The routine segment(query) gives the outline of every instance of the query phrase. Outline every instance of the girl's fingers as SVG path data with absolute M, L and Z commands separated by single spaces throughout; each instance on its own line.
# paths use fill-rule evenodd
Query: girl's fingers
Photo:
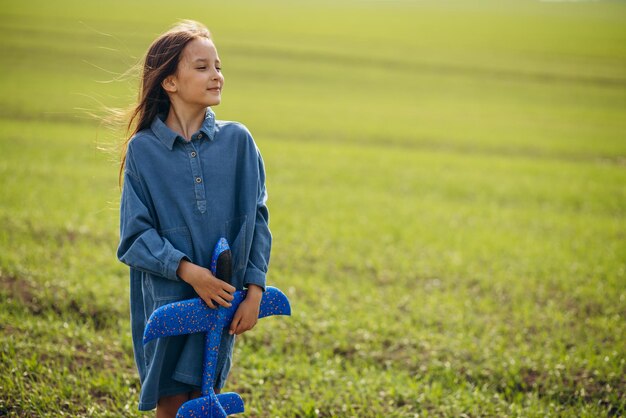
M 216 305 L 220 305 L 223 306 L 227 308 L 231 306 L 231 304 L 220 296 L 211 295 L 209 294 L 206 298 L 202 298 L 210 308 L 215 309 L 219 306 Z
M 250 324 L 245 324 L 241 323 L 236 332 L 236 335 L 240 335 L 247 331 L 251 329 L 252 328 L 248 325 Z
M 242 321 L 238 324 L 238 326 L 236 330 L 236 335 L 239 335 L 254 328 L 255 324 L 256 326 L 256 321 L 245 321 L 242 317 Z
M 231 322 L 230 328 L 229 330 L 229 334 L 232 335 L 236 333 L 239 323 L 241 320 L 241 316 L 236 313 L 235 316 Z
M 221 297 L 217 296 L 218 297 L 213 298 L 215 302 L 222 306 L 226 308 L 230 307 L 232 304 L 227 301 Z
M 228 301 L 232 301 L 234 298 L 234 296 L 227 292 L 223 290 L 220 293 L 220 297 L 225 300 Z

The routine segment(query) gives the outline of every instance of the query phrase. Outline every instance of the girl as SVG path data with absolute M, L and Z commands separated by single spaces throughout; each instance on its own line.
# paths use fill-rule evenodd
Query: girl
M 120 172 L 123 187 L 121 201 L 119 259 L 130 267 L 131 321 L 135 358 L 141 381 L 139 410 L 157 409 L 156 417 L 174 417 L 181 403 L 200 395 L 204 340 L 201 334 L 161 339 L 142 345 L 142 336 L 147 319 L 155 309 L 167 303 L 199 296 L 212 308 L 229 306 L 234 290 L 248 288 L 247 296 L 238 309 L 229 328 L 224 330 L 219 351 L 215 385 L 216 394 L 223 387 L 231 365 L 234 336 L 254 327 L 258 318 L 261 295 L 264 290 L 271 246 L 263 161 L 252 137 L 244 126 L 235 122 L 217 121 L 211 107 L 219 104 L 224 83 L 219 56 L 207 28 L 195 21 L 184 21 L 156 39 L 150 47 L 145 58 L 138 104 L 133 112 L 128 126 L 132 134 L 125 143 Z M 208 268 L 213 248 L 220 237 L 226 237 L 230 244 L 233 258 L 233 272 L 231 284 L 213 277 Z

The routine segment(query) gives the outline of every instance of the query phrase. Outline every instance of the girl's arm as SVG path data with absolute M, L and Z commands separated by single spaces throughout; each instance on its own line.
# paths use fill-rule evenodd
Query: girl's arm
M 241 303 L 234 316 L 229 329 L 230 334 L 240 334 L 253 328 L 257 324 L 262 295 L 265 287 L 271 248 L 272 238 L 269 226 L 269 213 L 266 205 L 267 195 L 265 180 L 264 164 L 258 149 L 256 149 L 257 156 L 258 172 L 257 207 L 250 255 L 244 277 L 244 284 L 248 289 L 246 297 Z
M 270 257 L 272 241 L 272 236 L 269 227 L 269 212 L 266 205 L 267 199 L 267 192 L 265 182 L 265 175 L 264 164 L 260 153 L 257 148 L 258 179 L 257 198 L 257 206 L 254 229 L 250 253 L 244 277 L 244 286 L 249 287 L 253 285 L 259 286 L 263 290 L 265 289 L 266 279 Z
M 188 259 L 187 255 L 177 249 L 167 240 L 160 236 L 154 226 L 154 221 L 146 202 L 139 177 L 130 168 L 130 149 L 127 158 L 127 167 L 125 171 L 120 210 L 120 241 L 117 252 L 118 259 L 133 268 L 172 280 L 180 280 L 176 273 L 182 259 Z

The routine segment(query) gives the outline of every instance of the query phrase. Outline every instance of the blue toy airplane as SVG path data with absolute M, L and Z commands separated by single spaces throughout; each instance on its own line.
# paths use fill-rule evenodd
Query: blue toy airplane
M 144 333 L 143 344 L 157 338 L 201 332 L 205 332 L 205 350 L 203 366 L 202 396 L 184 403 L 177 412 L 177 418 L 190 417 L 199 417 L 224 418 L 232 414 L 244 412 L 243 401 L 239 395 L 233 392 L 216 395 L 214 391 L 214 383 L 218 351 L 223 329 L 229 326 L 240 303 L 245 299 L 246 291 L 236 291 L 229 308 L 219 307 L 215 309 L 209 308 L 203 300 L 198 298 L 172 303 L 161 307 L 153 312 L 148 321 Z M 291 315 L 291 308 L 287 298 L 278 288 L 267 286 L 261 300 L 259 318 L 275 315 Z M 214 275 L 223 280 L 228 281 L 232 272 L 231 253 L 226 239 L 221 238 L 217 244 L 212 258 L 211 269 Z

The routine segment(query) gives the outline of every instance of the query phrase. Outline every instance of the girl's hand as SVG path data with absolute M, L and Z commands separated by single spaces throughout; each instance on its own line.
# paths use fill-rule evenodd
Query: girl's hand
M 261 287 L 254 285 L 249 285 L 246 297 L 240 304 L 234 316 L 229 329 L 229 334 L 233 335 L 234 334 L 239 335 L 253 328 L 257 324 L 260 308 L 260 304 L 263 292 Z
M 237 289 L 229 284 L 217 278 L 211 274 L 210 270 L 194 264 L 186 260 L 182 260 L 179 265 L 177 272 L 178 276 L 191 285 L 199 296 L 202 298 L 209 307 L 215 309 L 217 304 L 226 307 L 231 307 L 231 302 L 234 298 L 232 294 Z

